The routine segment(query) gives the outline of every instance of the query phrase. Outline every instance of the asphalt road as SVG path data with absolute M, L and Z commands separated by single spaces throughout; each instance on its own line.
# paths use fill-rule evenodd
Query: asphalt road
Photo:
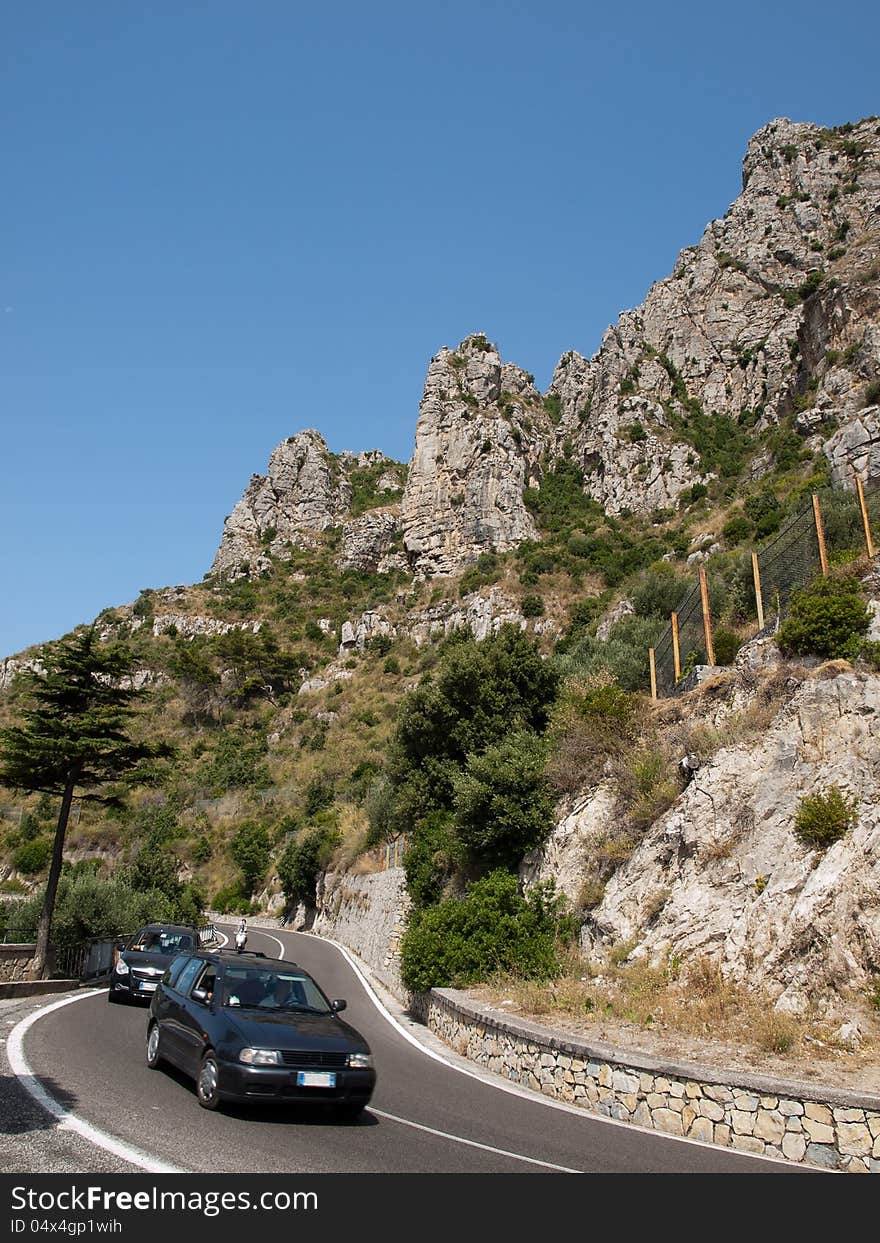
M 96 1127 L 180 1169 L 193 1171 L 289 1173 L 476 1172 L 696 1172 L 767 1173 L 785 1171 L 782 1165 L 649 1133 L 550 1105 L 537 1096 L 503 1091 L 504 1079 L 485 1082 L 431 1058 L 398 1032 L 376 1007 L 343 955 L 333 946 L 314 937 L 277 930 L 273 935 L 251 928 L 247 945 L 278 958 L 280 947 L 315 976 L 328 996 L 348 999 L 345 1018 L 365 1035 L 373 1051 L 379 1081 L 370 1106 L 358 1122 L 344 1123 L 293 1107 L 227 1107 L 223 1112 L 209 1113 L 198 1106 L 191 1081 L 169 1068 L 150 1072 L 144 1061 L 146 1010 L 135 1006 L 109 1006 L 103 991 L 41 1017 L 25 1035 L 24 1051 L 35 1074 L 62 1094 L 70 1109 Z

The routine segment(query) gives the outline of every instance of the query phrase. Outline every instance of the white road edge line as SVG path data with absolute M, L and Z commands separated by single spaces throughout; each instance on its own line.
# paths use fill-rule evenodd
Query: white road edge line
M 98 1128 L 79 1117 L 55 1098 L 33 1072 L 24 1054 L 23 1039 L 30 1027 L 44 1016 L 65 1006 L 95 995 L 103 990 L 89 989 L 42 1007 L 19 1022 L 11 1031 L 7 1040 L 7 1055 L 10 1067 L 24 1089 L 40 1106 L 56 1119 L 59 1129 L 72 1131 L 96 1146 L 148 1173 L 183 1173 L 183 1169 L 162 1161 Z
M 346 960 L 360 981 L 370 999 L 383 1017 L 409 1042 L 430 1058 L 466 1076 L 505 1092 L 547 1107 L 557 1109 L 586 1120 L 638 1132 L 655 1139 L 669 1141 L 760 1161 L 791 1170 L 794 1163 L 770 1156 L 741 1153 L 687 1137 L 673 1135 L 630 1122 L 625 1122 L 571 1105 L 549 1099 L 519 1086 L 492 1078 L 456 1064 L 422 1043 L 410 1032 L 405 1029 L 385 1007 L 375 992 L 371 984 L 345 946 L 328 937 L 306 932 L 292 934 L 309 936 L 334 947 Z M 805 1167 L 812 1173 L 817 1167 Z
M 396 1116 L 368 1105 L 369 1112 L 387 1120 L 398 1123 L 441 1138 L 488 1152 L 562 1173 L 579 1174 L 585 1172 L 555 1164 L 471 1140 Z

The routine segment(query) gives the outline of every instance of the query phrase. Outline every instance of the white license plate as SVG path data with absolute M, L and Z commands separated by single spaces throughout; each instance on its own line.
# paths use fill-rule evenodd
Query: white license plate
M 157 987 L 157 982 L 141 981 L 139 984 L 139 991 L 155 991 Z
M 297 1086 L 324 1087 L 332 1088 L 336 1086 L 336 1075 L 332 1072 L 297 1072 Z

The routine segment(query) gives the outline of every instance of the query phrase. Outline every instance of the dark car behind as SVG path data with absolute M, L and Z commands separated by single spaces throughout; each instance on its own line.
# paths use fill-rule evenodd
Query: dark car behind
M 151 1002 L 147 1036 L 147 1064 L 154 1068 L 165 1059 L 196 1080 L 197 1099 L 204 1108 L 215 1109 L 224 1100 L 245 1102 L 274 1101 L 333 1105 L 338 1115 L 355 1118 L 370 1100 L 376 1080 L 370 1048 L 359 1032 L 338 1017 L 346 1002 L 329 1000 L 310 975 L 293 962 L 266 958 L 258 954 L 205 951 L 180 955 L 170 966 Z
M 199 948 L 198 930 L 190 926 L 157 923 L 144 926 L 127 941 L 120 944 L 120 952 L 111 975 L 108 997 L 110 1003 L 134 1000 L 150 1001 L 161 979 L 175 955 L 184 952 L 193 952 Z

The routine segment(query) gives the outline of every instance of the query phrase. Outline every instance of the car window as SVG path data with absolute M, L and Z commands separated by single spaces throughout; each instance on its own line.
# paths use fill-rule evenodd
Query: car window
M 197 958 L 191 958 L 187 962 L 177 979 L 176 986 L 177 990 L 183 993 L 187 993 L 196 975 L 204 964 L 204 960 Z
M 329 1013 L 330 1007 L 327 999 L 312 978 L 300 972 L 286 972 L 269 969 L 231 967 L 226 970 L 223 982 L 222 1005 L 233 1008 L 246 1007 L 273 1010 L 308 1010 L 321 1013 Z
M 184 967 L 190 960 L 187 955 L 181 955 L 173 959 L 167 970 L 163 981 L 172 987 L 176 987 L 176 982 Z
M 191 997 L 198 989 L 208 994 L 208 1000 L 212 999 L 216 980 L 216 966 L 212 963 L 208 963 L 198 975 L 189 991 Z M 202 1000 L 200 997 L 196 1000 Z

